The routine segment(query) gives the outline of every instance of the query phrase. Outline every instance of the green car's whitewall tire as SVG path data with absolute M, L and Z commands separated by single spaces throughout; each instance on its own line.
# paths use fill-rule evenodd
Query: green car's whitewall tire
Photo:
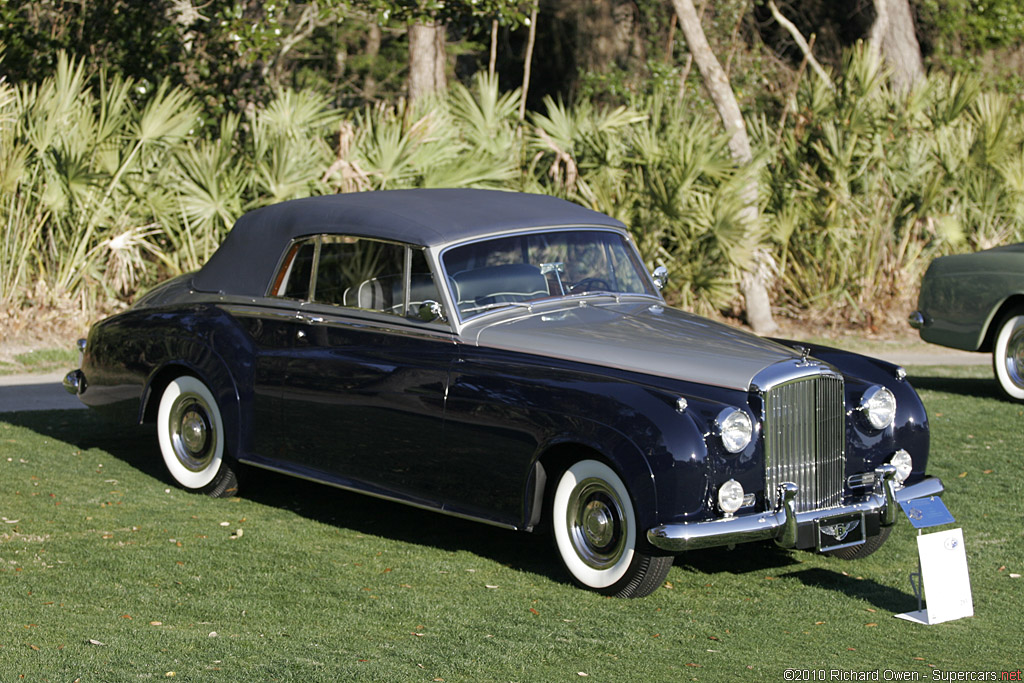
M 638 550 L 636 516 L 631 498 L 623 482 L 610 467 L 596 460 L 581 460 L 567 469 L 558 480 L 551 504 L 552 531 L 559 556 L 572 578 L 581 585 L 604 594 L 620 597 L 640 597 L 650 593 L 662 584 L 673 562 L 673 557 L 649 555 Z
M 1006 395 L 1017 400 L 1024 400 L 1024 311 L 1019 309 L 1012 312 L 1002 320 L 998 329 L 993 350 L 993 369 L 1001 388 Z
M 203 382 L 192 376 L 181 376 L 169 383 L 161 396 L 157 420 L 158 439 L 164 463 L 171 477 L 183 488 L 207 493 L 213 496 L 233 495 L 237 488 L 235 475 L 225 458 L 223 421 L 215 398 Z

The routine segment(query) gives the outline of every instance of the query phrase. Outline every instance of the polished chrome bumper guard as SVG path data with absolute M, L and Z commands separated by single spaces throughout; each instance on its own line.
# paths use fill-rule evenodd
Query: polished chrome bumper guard
M 873 491 L 861 502 L 827 509 L 797 512 L 795 499 L 799 489 L 793 482 L 785 482 L 778 487 L 779 503 L 774 512 L 753 514 L 709 521 L 660 525 L 647 531 L 647 540 L 656 548 L 670 552 L 677 552 L 763 540 L 774 540 L 781 547 L 796 548 L 799 528 L 834 518 L 850 515 L 877 515 L 880 526 L 891 526 L 897 520 L 897 506 L 899 502 L 940 494 L 945 490 L 940 479 L 931 477 L 913 485 L 897 488 L 894 465 L 885 464 L 875 469 L 876 481 Z
M 62 382 L 64 388 L 69 394 L 76 395 L 81 395 L 85 390 L 87 385 L 84 375 L 81 370 L 77 369 L 67 373 Z

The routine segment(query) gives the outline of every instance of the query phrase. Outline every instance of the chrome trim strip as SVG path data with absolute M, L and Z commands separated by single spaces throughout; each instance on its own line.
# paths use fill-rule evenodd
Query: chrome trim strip
M 446 509 L 442 505 L 435 505 L 417 502 L 404 497 L 379 492 L 353 484 L 345 484 L 300 473 L 290 469 L 275 466 L 245 458 L 238 458 L 242 463 L 277 473 L 359 494 L 406 505 L 419 509 L 435 512 L 461 519 L 478 522 L 505 529 L 519 531 L 520 527 L 477 516 Z
M 881 484 L 861 502 L 835 508 L 797 513 L 795 507 L 796 486 L 788 482 L 779 487 L 780 503 L 774 512 L 748 515 L 702 522 L 659 525 L 648 530 L 647 539 L 653 546 L 668 552 L 678 552 L 762 540 L 774 540 L 782 547 L 795 547 L 799 528 L 830 518 L 850 514 L 878 515 L 881 526 L 889 526 L 897 520 L 897 502 L 940 494 L 943 489 L 942 482 L 935 477 L 896 491 L 893 479 L 895 468 L 887 464 L 875 469 Z
M 361 328 L 372 327 L 383 333 L 424 336 L 454 342 L 454 334 L 448 326 L 430 324 L 390 314 L 372 312 L 359 309 L 339 309 L 328 304 L 310 304 L 283 306 L 272 306 L 248 299 L 240 302 L 221 301 L 216 303 L 231 315 L 282 321 L 311 322 L 339 327 L 356 327 Z
M 756 374 L 751 382 L 750 390 L 765 393 L 783 384 L 813 376 L 822 376 L 842 378 L 842 374 L 831 366 L 812 358 L 806 360 L 795 358 L 774 363 Z

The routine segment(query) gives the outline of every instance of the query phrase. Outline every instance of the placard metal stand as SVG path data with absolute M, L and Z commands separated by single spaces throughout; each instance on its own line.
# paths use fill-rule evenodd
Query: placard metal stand
M 898 618 L 927 625 L 931 625 L 973 615 L 973 605 L 962 532 L 959 528 L 927 534 L 923 534 L 923 529 L 952 523 L 956 521 L 938 496 L 933 496 L 900 503 L 911 524 L 918 530 L 918 570 L 910 574 L 910 582 L 918 603 L 918 611 L 894 615 Z M 928 596 L 928 608 L 923 607 L 926 592 Z

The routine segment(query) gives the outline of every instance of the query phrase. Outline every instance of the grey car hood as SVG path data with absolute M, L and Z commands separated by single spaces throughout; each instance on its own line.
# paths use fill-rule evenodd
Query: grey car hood
M 578 302 L 539 306 L 532 311 L 493 321 L 475 321 L 464 330 L 464 340 L 483 346 L 534 354 L 747 391 L 755 375 L 769 365 L 799 357 L 792 349 L 743 331 L 646 300 L 642 302 L 617 303 L 608 298 L 592 298 Z

